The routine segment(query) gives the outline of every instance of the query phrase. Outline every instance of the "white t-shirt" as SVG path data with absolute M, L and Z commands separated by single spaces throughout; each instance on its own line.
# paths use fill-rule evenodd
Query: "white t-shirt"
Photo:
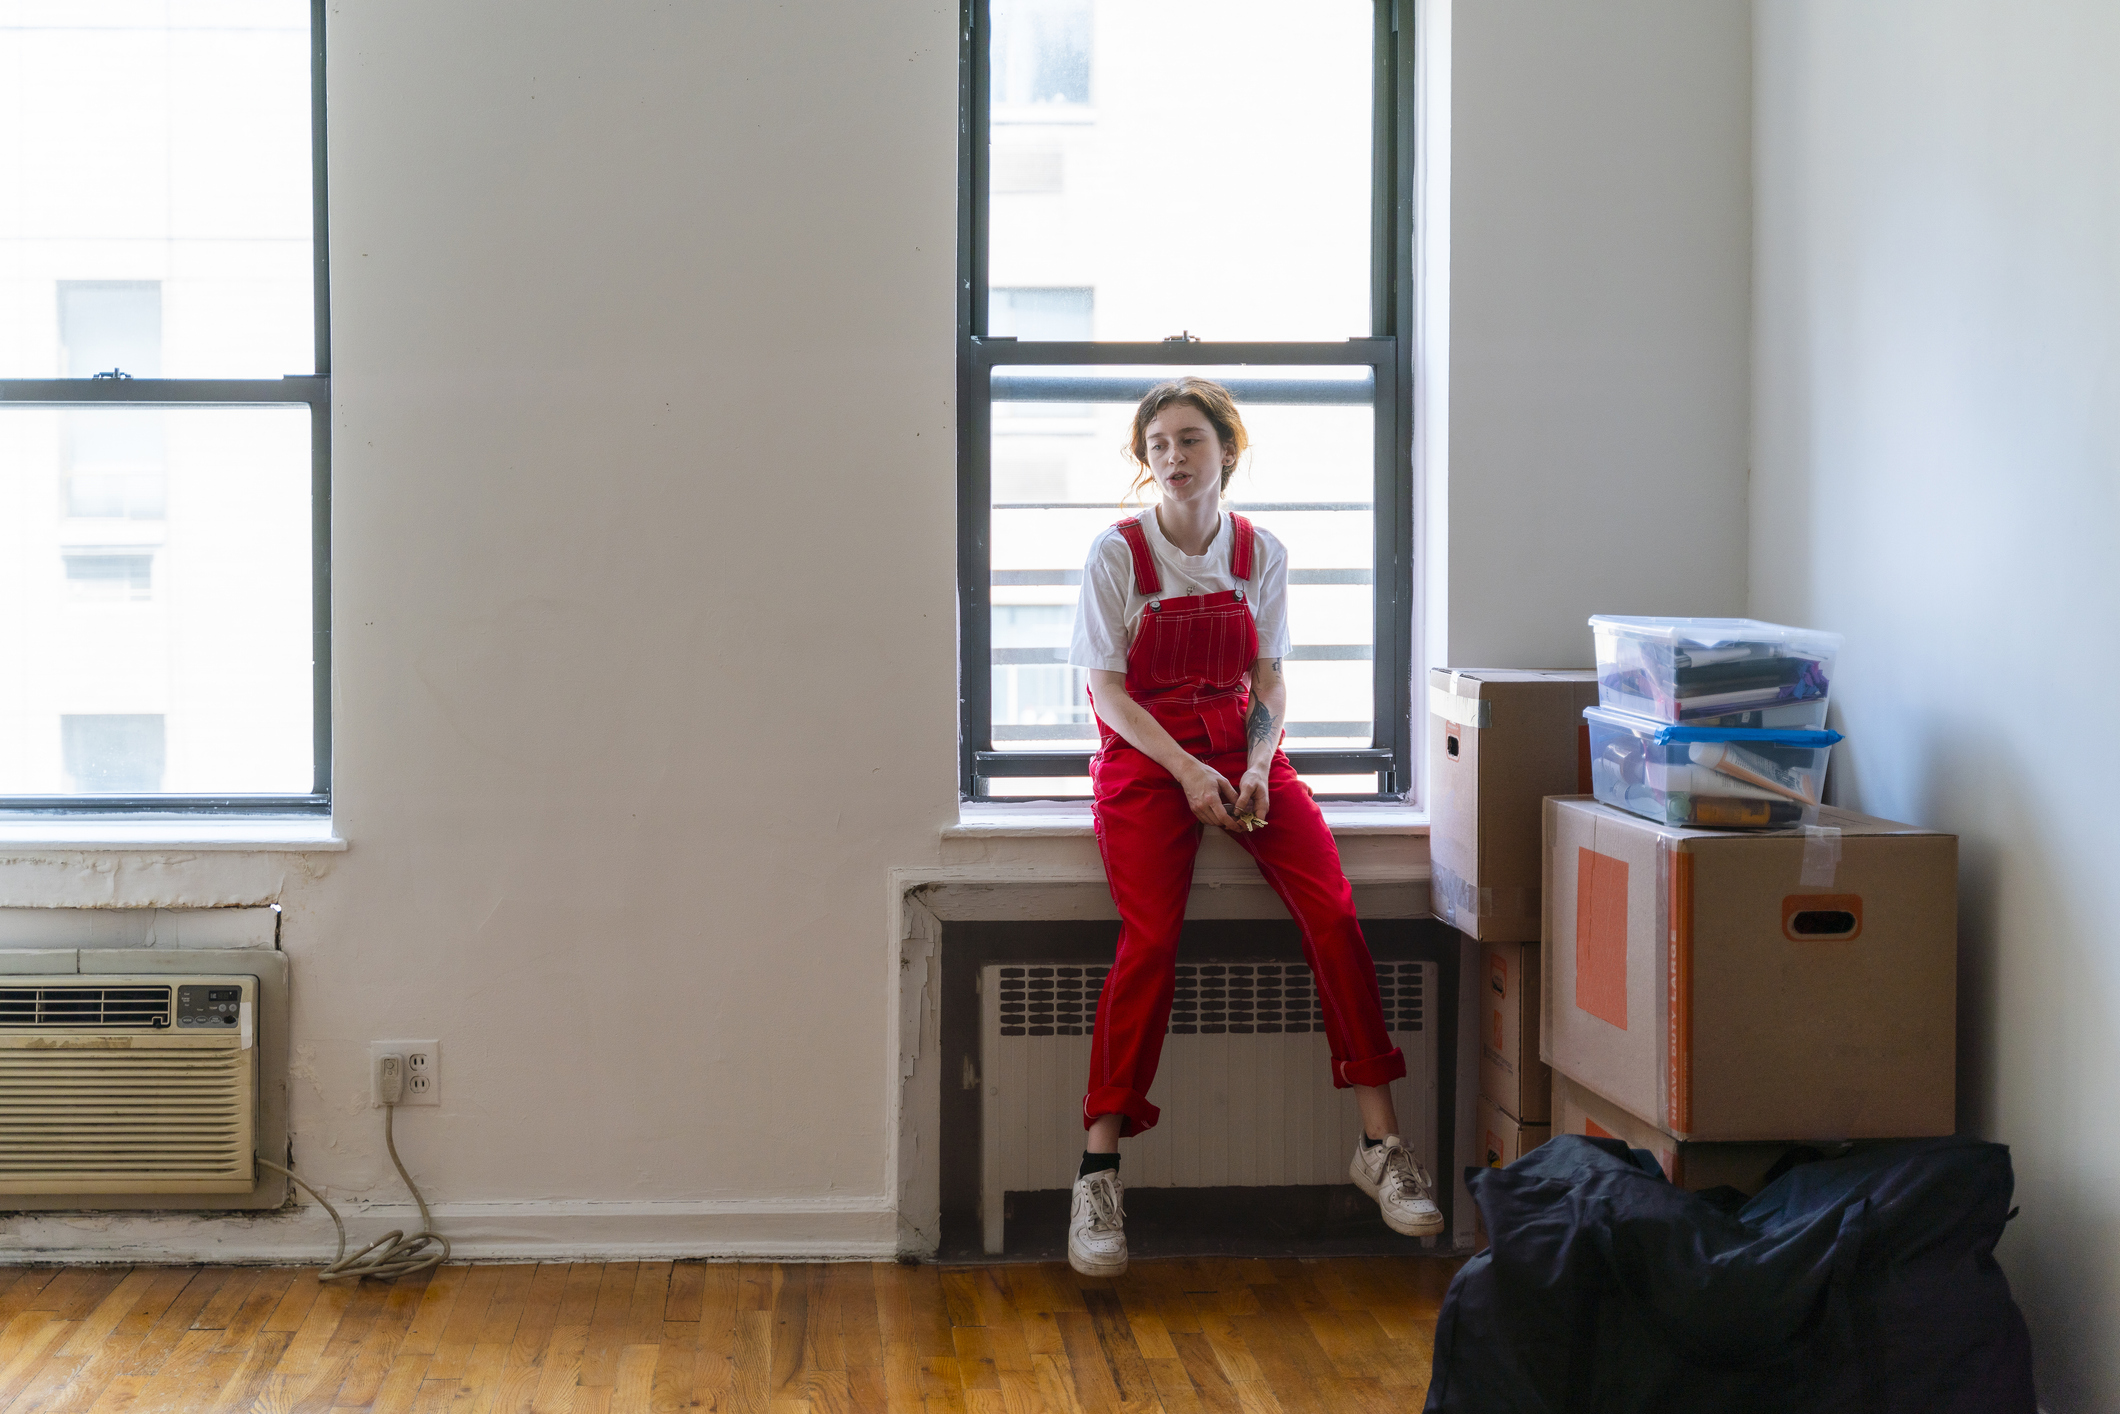
M 1287 554 L 1281 542 L 1254 523 L 1253 576 L 1240 582 L 1230 574 L 1235 530 L 1227 513 L 1204 555 L 1186 556 L 1162 534 L 1152 507 L 1138 515 L 1162 582 L 1156 598 L 1165 599 L 1244 589 L 1259 638 L 1259 657 L 1286 658 L 1291 644 L 1286 617 Z M 1131 547 L 1115 526 L 1098 534 L 1086 559 L 1068 663 L 1077 667 L 1125 672 L 1129 650 L 1149 597 L 1137 591 Z

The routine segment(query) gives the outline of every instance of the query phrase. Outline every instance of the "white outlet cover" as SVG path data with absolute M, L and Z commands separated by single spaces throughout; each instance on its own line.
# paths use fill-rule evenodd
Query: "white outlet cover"
M 375 1082 L 378 1058 L 385 1054 L 396 1053 L 406 1058 L 406 1086 L 398 1107 L 438 1105 L 441 1073 L 440 1058 L 441 1054 L 438 1039 L 372 1041 L 369 1046 L 369 1073 L 371 1084 L 371 1108 L 381 1108 L 382 1099 Z M 413 1076 L 423 1076 L 429 1081 L 425 1093 L 416 1093 L 411 1086 Z M 425 1057 L 426 1065 L 420 1066 L 415 1057 Z

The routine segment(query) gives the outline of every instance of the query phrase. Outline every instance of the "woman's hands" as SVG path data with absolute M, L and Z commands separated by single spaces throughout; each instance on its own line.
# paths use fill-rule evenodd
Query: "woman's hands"
M 1241 832 L 1244 828 L 1231 813 L 1230 804 L 1239 800 L 1239 791 L 1224 775 L 1197 759 L 1188 757 L 1188 767 L 1176 777 L 1185 793 L 1189 807 L 1202 823 L 1231 831 Z

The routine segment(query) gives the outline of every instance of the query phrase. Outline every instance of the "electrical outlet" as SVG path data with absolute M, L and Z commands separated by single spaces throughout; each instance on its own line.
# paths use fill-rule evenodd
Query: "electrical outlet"
M 396 1054 L 404 1057 L 404 1084 L 400 1107 L 439 1104 L 440 1048 L 437 1039 L 375 1041 L 370 1043 L 371 1107 L 380 1107 L 383 1103 L 380 1092 L 372 1081 L 378 1071 L 377 1058 L 387 1054 Z

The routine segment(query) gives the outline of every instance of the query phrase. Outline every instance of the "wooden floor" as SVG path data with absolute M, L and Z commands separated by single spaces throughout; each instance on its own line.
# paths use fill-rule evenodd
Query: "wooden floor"
M 1120 1281 L 1080 1279 L 1062 1264 L 954 1268 L 887 1264 L 633 1263 L 453 1266 L 396 1284 L 318 1285 L 314 1268 L 0 1268 L 0 1411 L 5 1414 L 247 1411 L 493 1414 L 705 1410 L 792 1414 L 871 1410 L 963 1411 L 967 1414 L 1366 1411 L 1400 1414 L 1419 1407 L 1426 1387 L 1435 1315 L 1456 1263 L 1438 1258 L 1140 1262 Z

